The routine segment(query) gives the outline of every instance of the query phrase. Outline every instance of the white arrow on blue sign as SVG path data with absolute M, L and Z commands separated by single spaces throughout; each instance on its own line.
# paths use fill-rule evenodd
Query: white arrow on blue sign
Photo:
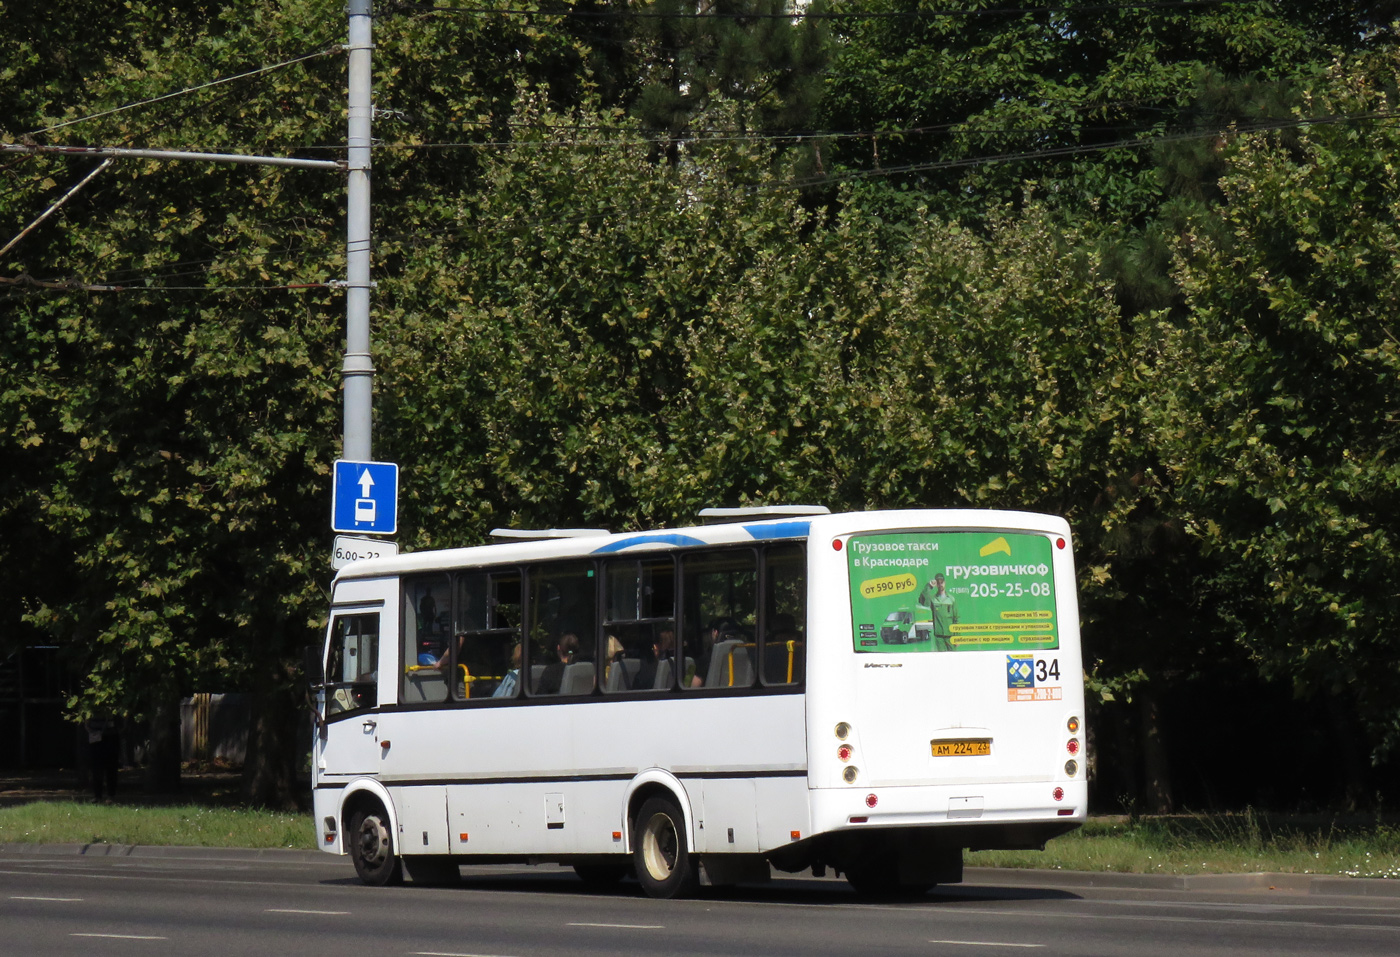
M 334 477 L 332 519 L 332 530 L 336 532 L 364 533 L 389 535 L 397 532 L 398 465 L 394 463 L 364 462 L 337 460 L 334 464 Z

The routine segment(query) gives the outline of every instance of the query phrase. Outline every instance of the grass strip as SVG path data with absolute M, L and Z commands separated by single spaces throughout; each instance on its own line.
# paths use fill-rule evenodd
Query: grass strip
M 1184 875 L 1201 874 L 1272 872 L 1376 878 L 1400 878 L 1400 827 L 1380 820 L 1311 819 L 1299 816 L 1272 817 L 1248 811 L 1238 814 L 1203 814 L 1148 818 L 1092 818 L 1083 828 L 1050 841 L 1044 851 L 983 851 L 965 854 L 967 866 L 1063 869 L 1081 871 Z
M 62 801 L 56 802 L 35 802 L 0 808 L 0 843 L 168 845 L 239 848 L 282 848 L 315 849 L 316 845 L 310 815 L 281 812 L 193 805 L 173 806 L 149 806 Z

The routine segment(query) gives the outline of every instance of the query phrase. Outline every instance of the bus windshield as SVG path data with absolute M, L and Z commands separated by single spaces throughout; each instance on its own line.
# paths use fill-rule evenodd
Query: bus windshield
M 1052 541 L 1047 535 L 996 531 L 907 531 L 855 535 L 848 542 L 853 637 L 857 653 L 1045 650 L 1059 647 L 1052 565 Z

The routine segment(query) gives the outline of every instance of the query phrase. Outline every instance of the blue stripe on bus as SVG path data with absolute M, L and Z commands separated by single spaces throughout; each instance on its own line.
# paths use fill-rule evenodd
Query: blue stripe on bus
M 745 530 L 756 540 L 808 537 L 810 529 L 810 522 L 804 521 L 794 521 L 766 524 L 744 525 Z
M 615 553 L 637 545 L 658 543 L 679 546 L 696 546 L 708 544 L 705 540 L 678 533 L 655 533 L 638 535 L 602 546 L 594 550 L 593 554 Z M 807 537 L 810 530 L 810 521 L 794 521 L 746 525 L 742 527 L 754 540 L 762 540 L 797 538 Z
M 662 534 L 645 534 L 632 537 L 621 541 L 609 543 L 594 550 L 594 554 L 618 552 L 637 545 L 658 543 L 681 546 L 694 546 L 708 544 L 703 540 L 693 537 L 676 533 L 666 533 Z

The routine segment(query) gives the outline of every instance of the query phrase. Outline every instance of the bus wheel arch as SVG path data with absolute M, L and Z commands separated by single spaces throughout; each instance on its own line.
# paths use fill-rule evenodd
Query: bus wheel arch
M 373 886 L 382 886 L 402 883 L 403 869 L 394 837 L 397 827 L 388 795 L 379 793 L 379 789 L 366 786 L 357 788 L 346 795 L 342 804 L 341 815 L 345 846 L 363 883 Z
M 692 810 L 685 790 L 674 776 L 655 769 L 637 777 L 627 795 L 625 820 L 630 852 L 637 879 L 648 896 L 659 898 L 692 896 L 699 885 L 699 859 L 696 851 Z
M 632 781 L 625 795 L 623 820 L 626 845 L 623 850 L 630 854 L 634 850 L 632 843 L 634 822 L 642 806 L 648 799 L 659 796 L 670 798 L 683 816 L 685 833 L 689 847 L 693 850 L 695 846 L 695 821 L 692 807 L 686 789 L 675 776 L 664 770 L 654 768 L 637 775 Z

